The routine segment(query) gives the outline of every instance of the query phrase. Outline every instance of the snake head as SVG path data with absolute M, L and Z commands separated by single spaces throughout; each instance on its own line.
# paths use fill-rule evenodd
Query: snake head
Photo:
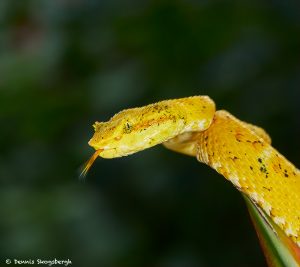
M 115 116 L 107 122 L 95 122 L 93 126 L 95 132 L 93 136 L 88 143 L 92 147 L 97 151 L 100 150 L 99 156 L 105 158 L 112 158 L 124 156 L 130 154 L 134 152 L 134 146 L 129 150 L 128 143 L 128 136 L 125 136 L 130 134 L 130 138 L 135 138 L 135 134 L 131 134 L 133 125 L 129 120 L 128 116 Z
M 167 115 L 162 113 L 162 115 L 158 116 L 150 111 L 140 110 L 144 113 L 137 112 L 133 109 L 123 111 L 112 118 L 107 122 L 96 122 L 93 126 L 95 130 L 94 134 L 88 143 L 92 147 L 97 151 L 100 150 L 99 156 L 105 158 L 112 158 L 126 156 L 145 149 L 163 142 L 177 134 L 183 129 L 183 122 L 179 119 L 177 120 L 174 115 Z
M 88 144 L 96 150 L 101 150 L 99 156 L 105 158 L 112 158 L 125 156 L 148 148 L 164 142 L 184 132 L 191 131 L 202 131 L 208 128 L 212 121 L 215 110 L 215 106 L 212 100 L 205 96 L 195 96 L 193 97 L 163 101 L 143 107 L 124 110 L 118 113 L 106 122 L 97 122 L 93 125 L 95 132 Z
M 203 96 L 192 97 L 163 101 L 143 107 L 124 110 L 118 113 L 106 122 L 96 122 L 93 126 L 95 133 L 88 143 L 92 147 L 97 150 L 85 166 L 82 174 L 85 175 L 95 159 L 99 156 L 103 158 L 112 158 L 126 156 L 134 153 L 165 142 L 170 139 L 185 132 L 203 131 L 209 127 L 212 121 L 215 111 L 215 107 L 214 103 L 209 97 Z

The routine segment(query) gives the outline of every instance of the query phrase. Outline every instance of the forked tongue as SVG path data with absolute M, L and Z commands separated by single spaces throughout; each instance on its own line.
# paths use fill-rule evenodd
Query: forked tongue
M 90 168 L 94 162 L 95 160 L 103 150 L 104 149 L 98 149 L 83 166 L 83 168 L 79 177 L 80 179 L 84 180 Z

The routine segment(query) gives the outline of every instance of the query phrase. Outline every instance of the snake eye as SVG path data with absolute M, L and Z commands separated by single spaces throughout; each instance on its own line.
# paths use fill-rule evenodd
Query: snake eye
M 132 123 L 131 125 L 128 121 L 124 124 L 123 131 L 125 134 L 129 134 L 132 130 L 133 126 L 132 128 Z

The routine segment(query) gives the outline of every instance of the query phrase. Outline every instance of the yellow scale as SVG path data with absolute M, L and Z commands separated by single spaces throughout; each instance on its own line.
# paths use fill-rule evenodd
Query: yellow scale
M 300 247 L 300 171 L 274 148 L 270 145 L 271 139 L 263 129 L 239 120 L 226 111 L 215 111 L 215 103 L 208 96 L 196 96 L 192 97 L 163 101 L 143 107 L 124 110 L 115 115 L 107 122 L 98 122 L 94 124 L 95 133 L 89 143 L 96 151 L 84 168 L 82 175 L 85 175 L 97 157 L 112 158 L 125 156 L 140 151 L 158 144 L 162 144 L 169 149 L 195 157 L 200 161 L 208 165 L 224 176 L 240 191 L 247 195 L 251 201 L 261 208 L 272 220 L 289 237 Z

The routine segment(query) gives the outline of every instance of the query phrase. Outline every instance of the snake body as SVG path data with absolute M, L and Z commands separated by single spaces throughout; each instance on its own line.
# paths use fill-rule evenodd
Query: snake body
M 143 107 L 124 110 L 115 115 L 107 122 L 98 122 L 94 124 L 95 133 L 89 143 L 96 151 L 94 155 L 87 164 L 83 172 L 86 173 L 96 157 L 111 158 L 125 156 L 162 143 L 166 148 L 195 157 L 201 162 L 210 166 L 232 183 L 238 190 L 242 192 L 268 216 L 300 248 L 300 171 L 274 148 L 270 144 L 271 140 L 266 132 L 258 127 L 239 120 L 226 111 L 221 110 L 215 111 L 215 103 L 207 96 L 196 96 L 192 97 L 163 101 Z

